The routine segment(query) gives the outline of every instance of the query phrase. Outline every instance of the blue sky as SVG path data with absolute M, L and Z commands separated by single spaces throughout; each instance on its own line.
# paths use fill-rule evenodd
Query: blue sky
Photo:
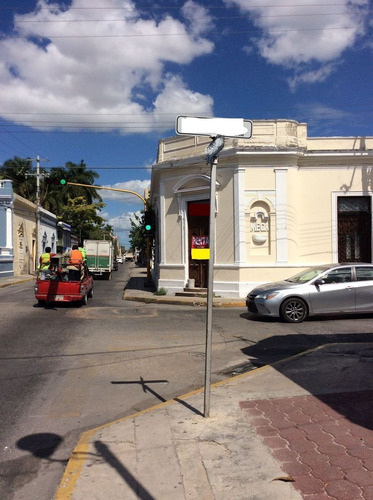
M 48 159 L 40 164 L 47 168 L 65 165 L 67 161 L 78 163 L 82 160 L 100 175 L 98 184 L 136 191 L 142 195 L 150 182 L 150 167 L 156 161 L 158 139 L 175 135 L 175 119 L 179 115 L 256 119 L 288 118 L 308 123 L 308 136 L 372 136 L 373 22 L 371 0 L 191 0 L 68 0 L 64 2 L 43 0 L 0 0 L 0 163 L 15 156 Z M 142 208 L 141 200 L 135 196 L 101 191 L 106 205 L 103 213 L 124 245 L 128 245 L 129 218 Z

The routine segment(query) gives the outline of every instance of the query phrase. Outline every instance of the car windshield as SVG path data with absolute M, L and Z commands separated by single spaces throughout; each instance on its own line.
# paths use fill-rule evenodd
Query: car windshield
M 285 281 L 293 283 L 305 283 L 313 279 L 319 275 L 320 274 L 326 271 L 326 269 L 324 268 L 312 267 L 314 268 L 309 268 L 285 280 Z

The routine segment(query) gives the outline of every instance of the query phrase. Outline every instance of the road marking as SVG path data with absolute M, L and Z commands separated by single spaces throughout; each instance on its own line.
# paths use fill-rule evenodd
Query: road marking
M 56 394 L 50 405 L 49 409 L 45 415 L 45 417 L 53 418 L 78 417 L 81 415 L 88 392 L 92 383 L 92 379 L 96 371 L 95 367 L 74 368 L 70 368 L 62 379 L 60 386 L 60 389 Z
M 95 319 L 93 320 L 109 318 L 107 319 L 113 319 L 113 317 L 124 317 L 130 319 L 140 319 L 146 317 L 152 318 L 159 316 L 159 312 L 157 308 L 146 308 L 140 309 L 136 311 L 129 311 L 125 309 L 121 308 L 109 307 L 93 307 L 91 308 L 87 308 L 75 310 L 71 310 L 72 315 L 84 319 Z

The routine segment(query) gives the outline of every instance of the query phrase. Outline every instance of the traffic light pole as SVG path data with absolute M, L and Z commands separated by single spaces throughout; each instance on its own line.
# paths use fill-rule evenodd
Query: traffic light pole
M 117 188 L 110 188 L 101 186 L 84 184 L 71 182 L 67 182 L 67 185 L 79 186 L 86 187 L 94 189 L 100 189 L 132 194 L 136 196 L 141 199 L 144 204 L 144 209 L 146 213 L 147 210 L 147 202 L 144 197 L 143 197 L 136 192 L 128 190 Z M 150 286 L 152 284 L 150 264 L 151 260 L 151 250 L 150 241 L 148 237 L 146 239 L 146 248 L 147 270 L 147 277 L 145 282 L 146 286 Z

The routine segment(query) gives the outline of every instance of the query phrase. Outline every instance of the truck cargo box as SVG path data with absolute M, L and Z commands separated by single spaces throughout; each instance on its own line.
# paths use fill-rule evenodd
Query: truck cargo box
M 102 276 L 107 279 L 111 279 L 111 274 L 113 266 L 113 245 L 111 241 L 103 240 L 84 240 L 84 248 L 86 252 L 86 261 L 89 271 L 95 276 Z

